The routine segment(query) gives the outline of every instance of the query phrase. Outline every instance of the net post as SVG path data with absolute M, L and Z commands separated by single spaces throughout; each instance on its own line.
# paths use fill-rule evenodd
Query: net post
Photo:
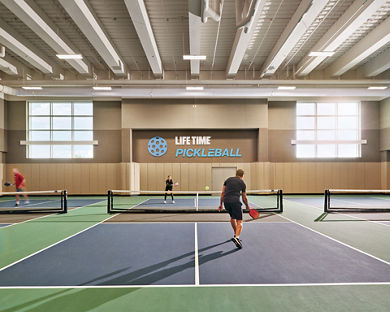
M 197 191 L 195 201 L 196 208 L 196 211 L 199 211 L 199 194 Z
M 63 190 L 61 193 L 61 204 L 63 213 L 67 213 L 68 209 L 67 204 L 67 190 Z
M 112 205 L 111 207 L 112 197 L 112 191 L 110 190 L 108 190 L 107 199 L 107 214 L 111 214 L 112 213 L 111 209 Z
M 329 208 L 329 191 L 327 188 L 324 193 L 325 197 L 324 198 L 324 212 L 327 213 Z
M 279 194 L 278 199 L 279 203 L 278 204 L 278 208 L 281 214 L 283 211 L 283 192 L 280 188 L 280 190 L 278 190 L 278 196 Z

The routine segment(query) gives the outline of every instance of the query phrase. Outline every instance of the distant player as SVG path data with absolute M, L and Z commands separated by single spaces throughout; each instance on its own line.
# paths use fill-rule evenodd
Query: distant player
M 165 188 L 164 203 L 166 203 L 167 194 L 169 193 L 171 195 L 172 203 L 175 203 L 174 198 L 172 191 L 174 184 L 173 180 L 171 176 L 168 176 L 167 180 L 165 182 L 166 185 Z
M 230 222 L 234 231 L 234 236 L 232 240 L 238 248 L 242 249 L 242 244 L 239 238 L 243 227 L 242 222 L 243 216 L 242 207 L 241 209 L 242 204 L 240 200 L 240 195 L 242 195 L 242 199 L 245 205 L 248 210 L 250 209 L 248 201 L 246 195 L 246 185 L 243 180 L 244 172 L 241 168 L 236 171 L 236 176 L 228 178 L 224 183 L 221 194 L 220 203 L 218 210 L 221 211 L 223 208 L 222 204 L 224 204 L 225 209 L 227 210 L 231 218 Z
M 19 172 L 17 168 L 13 168 L 12 171 L 14 175 L 14 181 L 15 183 L 16 191 L 21 193 L 24 197 L 25 201 L 25 205 L 28 205 L 29 203 L 28 197 L 27 194 L 23 193 L 25 192 L 25 179 L 21 173 Z M 15 207 L 18 207 L 20 202 L 20 198 L 18 194 L 16 196 L 16 202 Z

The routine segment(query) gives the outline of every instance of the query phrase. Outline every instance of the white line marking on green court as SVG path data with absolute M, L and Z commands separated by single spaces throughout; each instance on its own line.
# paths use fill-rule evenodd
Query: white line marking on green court
M 198 235 L 197 228 L 197 224 L 195 221 L 195 255 L 194 259 L 195 263 L 195 285 L 198 286 L 199 284 L 199 263 L 198 246 Z
M 0 268 L 0 272 L 27 259 L 44 251 L 63 242 L 80 234 L 104 222 L 105 221 L 114 217 L 119 214 L 115 214 L 115 215 L 109 217 L 95 224 L 94 224 L 87 228 L 78 232 L 59 241 L 42 249 L 35 252 L 12 263 L 2 268 Z
M 295 283 L 277 284 L 201 284 L 196 286 L 192 284 L 184 285 L 120 285 L 109 285 L 73 286 L 7 286 L 0 286 L 0 290 L 5 289 L 83 289 L 126 288 L 189 288 L 226 287 L 292 287 L 310 287 L 333 286 L 390 286 L 390 282 L 347 282 L 345 283 L 301 283 L 293 284 Z
M 300 226 L 318 234 L 336 242 L 352 249 L 356 251 L 366 255 L 377 260 L 386 264 L 390 266 L 390 262 L 384 260 L 380 258 L 368 253 L 363 251 L 348 244 L 338 240 L 325 234 L 313 229 L 309 227 L 299 223 L 291 219 L 284 216 L 281 216 L 284 218 Z
M 317 206 L 309 204 L 303 204 L 303 205 L 315 208 L 316 209 L 320 210 L 324 213 L 331 214 L 335 214 L 347 216 L 358 220 L 365 221 L 372 223 L 377 224 L 388 227 L 390 227 L 390 225 L 382 223 L 385 222 L 390 222 L 390 221 L 386 220 L 376 221 L 370 220 L 344 213 L 342 211 L 338 212 L 330 212 L 328 213 L 323 211 L 322 207 Z M 357 203 L 345 200 L 341 200 L 339 201 L 347 202 L 355 204 L 357 204 Z M 384 212 L 372 212 L 371 214 L 375 213 L 386 213 Z M 362 214 L 366 213 L 370 214 L 370 213 L 371 212 L 365 212 Z M 294 202 L 294 200 L 289 199 L 289 200 Z
M 55 212 L 53 212 L 45 215 L 29 219 L 26 220 L 21 222 L 16 223 L 12 223 L 9 225 L 2 227 L 2 229 L 13 226 L 18 225 L 35 220 L 39 219 L 53 215 L 54 215 Z M 103 200 L 95 203 L 82 206 L 73 208 L 72 209 L 68 209 L 69 211 L 73 211 L 78 209 L 86 207 L 100 203 L 105 201 L 107 200 Z

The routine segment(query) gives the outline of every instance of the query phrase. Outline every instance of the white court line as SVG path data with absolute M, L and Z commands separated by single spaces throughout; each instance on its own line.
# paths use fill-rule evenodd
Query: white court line
M 296 284 L 292 283 L 266 284 L 202 284 L 196 286 L 192 284 L 180 285 L 151 285 L 102 285 L 70 286 L 66 285 L 62 286 L 0 286 L 0 290 L 5 289 L 93 289 L 116 288 L 192 288 L 223 287 L 232 287 L 230 288 L 239 287 L 310 287 L 333 286 L 390 286 L 390 282 L 348 282 L 344 283 L 298 283 Z
M 363 251 L 348 244 L 338 240 L 325 234 L 313 229 L 309 227 L 299 223 L 291 219 L 284 216 L 282 216 L 283 218 L 292 222 L 300 226 L 318 234 L 331 240 L 343 245 L 356 251 L 366 255 L 377 260 L 390 266 L 390 262 L 384 260 L 380 258 L 368 253 Z
M 375 221 L 367 219 L 361 217 L 357 217 L 349 214 L 344 213 L 341 211 L 339 212 L 333 212 L 340 215 L 344 215 L 350 217 L 361 220 L 376 224 L 382 225 L 383 226 L 390 227 L 390 225 L 388 225 L 380 222 L 387 222 L 385 221 Z M 337 199 L 338 201 L 342 201 L 342 202 L 354 204 L 358 205 L 361 203 L 345 200 Z M 371 214 L 373 213 L 386 213 L 384 212 L 372 212 Z M 363 214 L 366 213 L 370 214 L 370 213 L 371 212 L 362 212 Z
M 59 241 L 42 249 L 35 252 L 12 263 L 2 268 L 0 268 L 0 272 L 6 269 L 23 261 L 46 250 L 63 242 L 80 234 L 104 222 L 105 221 L 110 219 L 114 217 L 119 214 L 115 214 L 115 215 L 109 217 L 85 229 L 78 232 Z
M 105 224 L 153 224 L 159 223 L 164 224 L 191 224 L 195 223 L 195 221 L 165 221 L 161 220 L 155 221 L 145 221 L 139 220 L 141 221 L 136 221 L 132 222 L 128 221 L 129 222 L 122 222 L 118 221 L 110 222 L 106 222 Z M 244 222 L 247 223 L 251 223 L 252 221 L 252 224 L 258 223 L 275 224 L 288 224 L 292 223 L 288 221 L 268 222 L 264 221 L 262 223 L 260 218 L 260 222 L 257 222 L 253 223 L 252 220 Z M 217 223 L 215 224 L 225 223 L 230 224 L 230 222 L 224 221 L 196 221 L 197 224 L 198 223 L 206 223 L 204 224 L 211 223 Z
M 198 239 L 197 226 L 197 222 L 195 222 L 195 255 L 194 259 L 195 263 L 195 285 L 198 286 L 199 286 L 199 263 L 198 246 Z
M 2 228 L 2 229 L 13 226 L 25 223 L 31 221 L 39 219 L 53 215 L 54 212 L 53 212 L 45 215 L 29 219 L 25 220 L 21 222 L 16 223 L 12 223 L 9 225 L 0 228 Z M 107 200 L 103 200 L 95 203 L 82 206 L 73 208 L 70 210 L 72 211 L 82 208 L 97 204 L 103 202 Z M 9 223 L 4 223 L 7 224 Z M 67 209 L 69 210 L 71 209 Z
M 341 211 L 339 212 L 330 212 L 327 214 L 335 214 L 347 216 L 358 220 L 365 221 L 372 223 L 377 224 L 388 227 L 390 227 L 390 225 L 382 223 L 385 222 L 390 222 L 386 220 L 380 221 L 375 221 L 347 214 Z M 323 210 L 322 206 L 318 206 L 309 204 L 302 204 L 303 205 L 315 208 L 316 209 L 321 210 L 321 212 L 326 213 L 328 212 L 323 212 Z M 342 200 L 338 199 L 338 201 L 341 201 L 353 204 L 360 204 L 355 202 L 344 200 Z M 369 212 L 362 212 L 363 214 L 366 213 L 371 213 Z M 375 213 L 381 213 L 379 212 L 373 212 L 370 214 Z M 288 199 L 289 201 L 293 201 L 294 203 L 294 200 Z M 301 203 L 295 201 L 295 203 L 297 203 L 301 204 Z

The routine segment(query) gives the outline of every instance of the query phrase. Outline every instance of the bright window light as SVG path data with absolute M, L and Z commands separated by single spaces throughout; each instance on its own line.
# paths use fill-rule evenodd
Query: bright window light
M 309 56 L 319 57 L 323 56 L 324 57 L 328 57 L 333 56 L 335 52 L 329 51 L 311 51 L 309 54 Z
M 371 86 L 367 88 L 370 90 L 384 90 L 388 88 L 385 86 Z
M 41 90 L 44 88 L 37 86 L 23 86 L 22 89 L 27 90 Z
M 294 90 L 297 88 L 294 86 L 280 86 L 279 85 L 278 90 Z
M 31 142 L 27 145 L 27 158 L 59 158 L 63 159 L 82 158 L 93 158 L 93 103 L 88 101 L 79 101 L 75 102 L 69 101 L 30 101 L 28 105 L 27 142 Z M 80 141 L 86 141 L 81 144 Z
M 57 54 L 56 56 L 60 59 L 66 60 L 71 59 L 83 59 L 83 56 L 80 54 Z
M 206 56 L 204 55 L 183 55 L 183 60 L 206 60 Z
M 204 87 L 202 86 L 187 86 L 186 89 L 188 91 L 200 91 L 204 90 Z
M 361 144 L 364 142 L 361 140 L 360 113 L 359 103 L 355 102 L 313 103 L 314 102 L 302 103 L 298 102 L 296 108 L 296 158 L 356 158 L 361 157 Z
M 93 89 L 99 91 L 111 91 L 112 89 L 112 87 L 108 86 L 94 86 Z

